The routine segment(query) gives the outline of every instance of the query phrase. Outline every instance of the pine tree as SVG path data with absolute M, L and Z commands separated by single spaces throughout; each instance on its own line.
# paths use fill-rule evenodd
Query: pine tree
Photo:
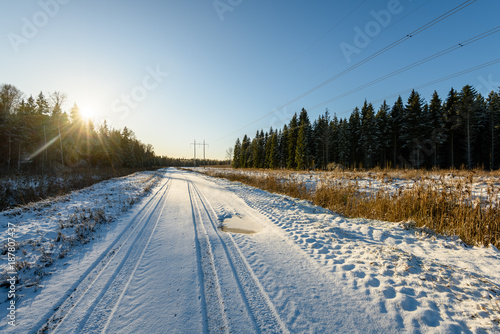
M 278 134 L 277 132 L 273 132 L 271 136 L 269 142 L 270 140 L 269 164 L 269 168 L 275 169 L 279 167 L 279 155 Z
M 309 155 L 308 149 L 307 130 L 305 126 L 301 125 L 303 126 L 300 126 L 297 139 L 296 152 L 295 156 L 296 160 L 296 165 L 298 169 L 306 169 L 308 166 L 308 153 Z
M 285 124 L 279 136 L 279 168 L 286 168 L 288 157 L 288 148 L 287 144 L 288 136 L 288 126 Z
M 298 169 L 305 169 L 310 167 L 312 162 L 311 156 L 312 150 L 312 130 L 309 118 L 306 110 L 302 109 L 299 119 L 299 129 L 297 139 L 295 159 L 296 159 L 296 165 Z
M 361 162 L 361 158 L 359 150 L 360 137 L 361 127 L 361 119 L 358 107 L 356 107 L 352 113 L 349 119 L 348 125 L 349 131 L 349 136 L 350 141 L 349 145 L 350 149 L 350 156 L 349 163 L 354 167 L 358 166 Z
M 425 135 L 425 123 L 423 115 L 423 101 L 418 92 L 413 90 L 410 95 L 403 115 L 402 124 L 402 136 L 403 148 L 405 148 L 409 154 L 410 159 L 409 162 L 415 167 L 420 168 L 424 162 L 424 158 L 422 155 L 422 145 Z
M 350 164 L 351 149 L 350 142 L 351 144 L 350 134 L 350 130 L 348 122 L 345 118 L 344 120 L 341 119 L 339 123 L 338 140 L 338 154 L 339 162 L 345 166 L 349 166 Z
M 263 139 L 263 138 L 260 137 L 260 133 L 258 130 L 254 138 L 251 143 L 251 157 L 250 162 L 251 160 L 250 166 L 254 168 L 261 168 L 262 156 L 262 152 L 261 147 Z
M 384 100 L 377 113 L 375 117 L 376 125 L 376 133 L 375 140 L 378 144 L 377 157 L 378 155 L 378 162 L 382 164 L 382 166 L 387 167 L 388 165 L 388 158 L 390 154 L 391 144 L 390 121 L 389 114 L 390 108 Z
M 40 92 L 36 100 L 36 104 L 37 108 L 36 110 L 37 114 L 41 115 L 45 115 L 49 114 L 50 110 L 48 101 L 46 100 L 44 94 L 43 96 L 43 92 Z
M 440 158 L 440 154 L 441 146 L 446 142 L 445 119 L 444 111 L 441 99 L 436 91 L 434 91 L 429 106 L 429 126 L 431 130 L 431 136 L 435 146 L 433 153 L 433 166 L 438 167 L 441 163 Z
M 373 162 L 377 151 L 376 132 L 376 128 L 373 105 L 365 100 L 364 104 L 361 111 L 361 123 L 359 139 L 359 144 L 363 157 L 364 166 L 368 168 L 373 167 Z
M 477 94 L 476 90 L 471 85 L 465 85 L 459 95 L 458 114 L 462 125 L 460 129 L 464 136 L 464 143 L 466 155 L 465 159 L 469 170 L 470 168 L 471 170 L 473 162 L 472 151 L 473 142 L 476 138 L 476 128 L 478 105 L 476 100 Z
M 500 94 L 496 92 L 492 91 L 489 95 L 487 100 L 487 104 L 489 120 L 489 130 L 491 143 L 490 144 L 490 158 L 489 165 L 491 170 L 495 169 L 499 165 L 497 155 L 498 147 L 500 144 Z
M 315 153 L 314 158 L 315 164 L 325 170 L 330 158 L 329 154 L 331 147 L 331 142 L 332 138 L 329 118 L 328 109 L 325 114 L 320 116 L 313 124 L 313 134 L 315 146 Z
M 401 155 L 401 125 L 404 112 L 404 104 L 400 95 L 397 100 L 393 106 L 390 113 L 390 127 L 391 139 L 392 155 L 393 167 L 396 167 L 398 164 L 399 158 Z
M 459 98 L 457 93 L 452 87 L 449 92 L 446 100 L 444 104 L 445 121 L 445 125 L 447 132 L 447 136 L 449 144 L 449 161 L 448 166 L 451 166 L 452 168 L 456 167 L 456 146 L 455 139 L 457 130 L 460 126 L 460 119 L 458 115 Z
M 237 138 L 234 148 L 233 152 L 232 167 L 235 168 L 239 168 L 241 167 L 240 162 L 241 164 L 241 143 L 239 138 Z
M 335 113 L 331 121 L 330 121 L 328 137 L 325 138 L 328 143 L 327 158 L 327 165 L 333 161 L 339 161 L 339 149 L 338 145 L 339 139 L 339 121 Z
M 249 151 L 250 147 L 250 141 L 249 137 L 245 134 L 242 141 L 241 148 L 240 167 L 242 168 L 246 168 L 250 167 L 250 161 L 249 163 L 250 153 Z
M 286 165 L 288 169 L 296 169 L 296 157 L 295 159 L 297 142 L 298 132 L 298 125 L 297 114 L 294 114 L 289 124 L 287 135 L 287 165 Z

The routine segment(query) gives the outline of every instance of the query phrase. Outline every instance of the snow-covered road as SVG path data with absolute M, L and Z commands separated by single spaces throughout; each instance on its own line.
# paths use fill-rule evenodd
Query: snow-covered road
M 47 324 L 50 332 L 61 333 L 141 333 L 266 332 L 275 333 L 293 331 L 327 332 L 331 330 L 373 332 L 387 332 L 391 325 L 369 317 L 362 299 L 343 294 L 341 285 L 322 274 L 299 248 L 293 247 L 267 223 L 265 218 L 228 190 L 193 173 L 171 170 L 159 188 L 141 211 L 131 222 L 129 228 L 118 237 L 103 260 L 96 261 L 94 268 L 81 278 L 78 286 L 64 301 Z M 262 225 L 263 229 L 256 235 L 235 237 L 220 230 L 220 219 L 231 217 L 244 218 Z
M 8 326 L 3 318 L 0 331 L 20 333 L 43 331 L 53 333 L 304 333 L 482 332 L 498 330 L 498 309 L 500 256 L 496 249 L 464 248 L 458 242 L 426 236 L 387 223 L 356 220 L 348 221 L 328 211 L 300 201 L 187 171 L 167 169 L 156 187 L 131 213 L 122 217 L 115 227 L 70 257 L 55 264 L 52 274 L 44 278 L 43 287 L 38 293 L 19 298 L 17 327 Z

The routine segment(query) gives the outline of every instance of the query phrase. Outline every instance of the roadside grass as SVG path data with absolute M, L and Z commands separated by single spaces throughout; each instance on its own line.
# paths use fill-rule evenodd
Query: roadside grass
M 102 228 L 116 219 L 116 214 L 107 213 L 107 210 L 118 212 L 126 212 L 145 195 L 151 192 L 152 188 L 157 185 L 161 178 L 161 173 L 155 171 L 140 181 L 140 192 L 126 197 L 121 200 L 106 197 L 94 199 L 94 204 L 88 204 L 77 206 L 67 215 L 58 215 L 50 206 L 55 203 L 69 201 L 67 196 L 60 196 L 13 209 L 6 215 L 14 217 L 24 212 L 39 212 L 51 210 L 56 218 L 56 227 L 51 230 L 42 230 L 38 228 L 31 238 L 15 242 L 14 253 L 16 260 L 13 267 L 18 273 L 18 288 L 31 288 L 38 289 L 42 278 L 47 274 L 46 268 L 50 267 L 57 259 L 62 259 L 74 251 L 75 247 L 86 244 L 95 238 Z M 0 274 L 0 287 L 8 288 L 8 271 L 6 267 Z M 5 256 L 10 248 L 5 240 L 0 246 L 0 255 Z
M 358 172 L 348 171 L 328 172 L 315 187 L 307 186 L 305 180 L 294 176 L 308 172 L 274 171 L 256 170 L 252 173 L 242 173 L 237 170 L 221 172 L 216 170 L 207 169 L 204 174 L 239 182 L 268 191 L 306 200 L 347 217 L 364 218 L 387 221 L 407 223 L 411 226 L 425 228 L 446 236 L 459 236 L 462 241 L 470 245 L 493 245 L 500 249 L 500 189 L 497 182 L 491 181 L 481 197 L 473 195 L 473 182 L 479 177 L 498 181 L 499 172 L 467 171 L 446 170 L 440 171 L 425 171 L 375 170 Z M 394 179 L 404 179 L 413 181 L 412 187 L 394 189 L 380 188 L 375 191 L 367 192 L 365 188 L 358 183 L 359 179 L 367 177 L 382 180 L 387 183 Z
M 154 170 L 158 168 L 146 169 L 118 168 L 102 168 L 98 169 L 84 168 L 80 168 L 57 172 L 53 172 L 44 174 L 13 174 L 6 176 L 0 177 L 0 211 L 38 201 L 51 197 L 63 195 L 75 190 L 81 189 L 111 178 L 125 176 L 139 171 Z

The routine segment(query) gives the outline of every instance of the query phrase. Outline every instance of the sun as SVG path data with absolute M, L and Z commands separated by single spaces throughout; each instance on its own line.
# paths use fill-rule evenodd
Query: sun
M 87 106 L 81 106 L 79 109 L 80 114 L 81 118 L 85 120 L 89 120 L 93 118 L 95 115 L 94 111 L 91 107 Z

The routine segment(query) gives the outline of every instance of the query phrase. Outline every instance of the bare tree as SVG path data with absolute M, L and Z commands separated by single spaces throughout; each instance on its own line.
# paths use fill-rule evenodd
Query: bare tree
M 231 162 L 233 158 L 233 154 L 234 150 L 233 147 L 229 147 L 226 151 L 226 160 L 229 160 Z
M 0 142 L 7 143 L 8 147 L 7 148 L 6 156 L 7 168 L 10 169 L 11 161 L 12 148 L 12 144 L 15 134 L 14 126 L 12 123 L 12 117 L 9 116 L 15 113 L 16 109 L 19 104 L 22 97 L 22 92 L 16 87 L 12 85 L 8 84 L 4 84 L 0 86 Z
M 50 94 L 50 98 L 52 114 L 53 116 L 60 115 L 62 112 L 62 106 L 65 102 L 67 98 L 66 94 L 56 91 L 54 91 L 54 92 Z
M 22 92 L 16 87 L 12 85 L 8 84 L 0 85 L 0 104 L 1 108 L 0 112 L 4 115 L 1 116 L 5 117 L 10 114 L 14 113 L 15 109 L 19 103 L 22 97 Z

